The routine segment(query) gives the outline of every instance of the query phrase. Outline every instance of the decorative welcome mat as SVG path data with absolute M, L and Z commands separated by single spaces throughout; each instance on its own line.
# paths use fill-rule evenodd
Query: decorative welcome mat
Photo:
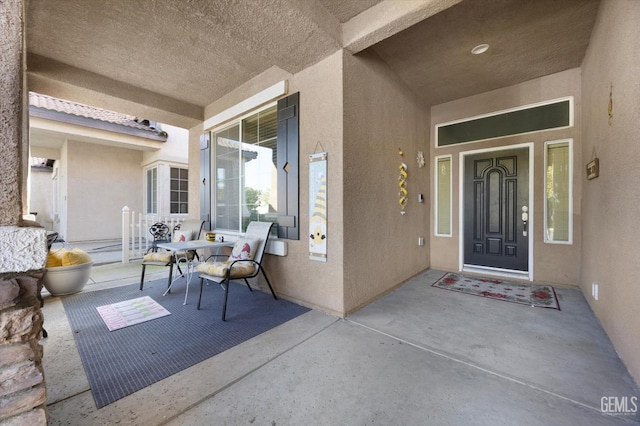
M 452 273 L 447 273 L 431 286 L 445 289 L 494 299 L 501 300 L 538 307 L 549 308 L 560 310 L 554 287 L 543 285 L 528 285 L 496 279 L 473 277 Z
M 142 297 L 121 302 L 97 307 L 98 312 L 110 331 L 112 331 L 151 320 L 165 316 L 170 315 L 169 311 L 159 304 L 149 296 Z

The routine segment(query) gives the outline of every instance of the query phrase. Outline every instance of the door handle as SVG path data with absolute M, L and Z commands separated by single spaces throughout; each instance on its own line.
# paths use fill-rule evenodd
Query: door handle
M 527 206 L 523 206 L 522 209 L 522 214 L 521 216 L 523 224 L 523 236 L 527 236 L 528 234 L 527 228 L 528 218 L 528 208 Z

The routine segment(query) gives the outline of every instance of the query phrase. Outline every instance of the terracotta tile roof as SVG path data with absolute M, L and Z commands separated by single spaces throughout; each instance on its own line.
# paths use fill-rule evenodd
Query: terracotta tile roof
M 149 125 L 149 121 L 139 119 L 133 116 L 102 109 L 57 98 L 32 92 L 29 92 L 29 102 L 30 106 L 66 114 L 100 121 L 132 128 L 153 133 L 162 136 L 166 136 L 166 132 L 157 129 Z

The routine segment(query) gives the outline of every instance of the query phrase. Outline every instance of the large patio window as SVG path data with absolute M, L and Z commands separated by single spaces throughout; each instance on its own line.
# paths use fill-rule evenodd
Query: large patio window
M 158 170 L 155 166 L 154 168 L 147 169 L 146 174 L 146 213 L 151 214 L 158 214 L 157 186 L 158 184 L 157 180 L 158 174 Z
M 545 143 L 545 187 L 546 191 L 545 208 L 545 243 L 572 244 L 572 139 L 558 141 L 550 141 Z
M 213 177 L 215 184 L 214 193 L 215 229 L 244 232 L 249 222 L 256 221 L 277 222 L 277 108 L 275 104 L 242 118 L 232 125 L 213 133 L 214 158 Z

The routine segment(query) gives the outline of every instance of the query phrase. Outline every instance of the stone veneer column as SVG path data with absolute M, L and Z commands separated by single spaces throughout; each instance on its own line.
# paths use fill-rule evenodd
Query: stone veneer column
M 24 43 L 25 19 L 24 0 L 0 0 L 0 424 L 5 425 L 47 425 L 46 390 L 42 365 L 42 346 L 38 343 L 42 336 L 41 291 L 47 252 L 45 229 L 22 222 L 23 175 L 28 166 L 27 155 L 29 142 L 22 136 L 26 125 L 25 66 L 25 47 Z
M 42 363 L 43 349 L 39 342 L 42 336 L 43 317 L 41 311 L 41 293 L 43 272 L 31 271 L 27 274 L 0 274 L 0 424 L 30 426 L 47 424 L 46 395 L 46 388 Z

